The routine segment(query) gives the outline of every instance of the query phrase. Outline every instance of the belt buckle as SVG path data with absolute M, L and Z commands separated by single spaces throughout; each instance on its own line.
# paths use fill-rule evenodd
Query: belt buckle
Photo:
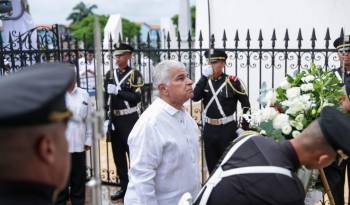
M 216 125 L 221 125 L 222 124 L 222 120 L 220 119 L 211 119 L 211 124 Z
M 120 115 L 120 111 L 118 110 L 113 110 L 113 112 L 115 116 L 119 116 Z

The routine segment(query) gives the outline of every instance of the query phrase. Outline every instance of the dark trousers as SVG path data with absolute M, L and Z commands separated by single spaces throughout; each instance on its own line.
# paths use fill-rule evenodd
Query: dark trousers
M 339 166 L 337 161 L 333 163 L 329 166 L 324 169 L 325 174 L 327 178 L 334 200 L 336 205 L 344 205 L 344 188 L 345 178 L 346 166 L 349 169 L 349 160 L 344 160 Z M 348 184 L 350 181 L 349 170 L 348 172 Z M 348 201 L 349 200 L 350 196 L 347 196 Z
M 85 203 L 85 193 L 86 171 L 86 157 L 85 152 L 79 152 L 77 153 L 71 153 L 71 168 L 70 177 L 68 183 L 66 187 L 59 195 L 56 202 L 56 205 L 65 205 L 68 199 L 70 199 L 72 205 L 84 205 Z
M 111 137 L 111 141 L 113 156 L 116 166 L 118 177 L 120 181 L 121 189 L 125 192 L 127 187 L 128 181 L 128 170 L 127 157 L 129 156 L 128 137 L 134 125 L 138 119 L 138 113 L 134 113 L 129 115 L 120 116 L 112 118 L 113 123 L 115 128 L 115 130 L 111 132 L 112 136 Z
M 228 146 L 229 146 L 232 141 L 237 137 L 236 130 L 237 130 L 237 126 L 236 121 L 233 121 L 229 123 L 224 125 L 215 125 L 205 124 L 203 134 L 205 154 L 206 161 L 209 173 L 210 175 L 214 170 L 216 166 L 216 165 Z

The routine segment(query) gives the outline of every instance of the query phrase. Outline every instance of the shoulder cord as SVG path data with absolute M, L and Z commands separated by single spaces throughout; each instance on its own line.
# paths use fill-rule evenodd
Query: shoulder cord
M 239 94 L 242 95 L 247 95 L 246 88 L 245 84 L 237 77 L 237 78 L 242 86 L 244 91 L 243 92 L 239 91 L 234 87 L 229 79 L 230 78 L 226 78 L 226 83 L 228 83 L 233 90 L 234 91 Z
M 144 86 L 144 80 L 142 78 L 141 76 L 142 82 L 141 84 L 136 84 L 138 83 L 134 84 L 133 82 L 135 75 L 135 71 L 134 69 L 130 76 L 128 80 L 130 84 L 131 87 L 137 87 L 138 88 Z

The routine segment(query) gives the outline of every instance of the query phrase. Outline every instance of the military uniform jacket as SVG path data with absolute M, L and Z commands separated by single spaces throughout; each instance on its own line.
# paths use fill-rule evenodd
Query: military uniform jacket
M 240 101 L 244 114 L 248 111 L 250 107 L 249 99 L 247 95 L 245 94 L 238 93 L 233 89 L 235 89 L 240 92 L 245 93 L 244 89 L 242 87 L 240 82 L 237 77 L 232 76 L 228 76 L 224 73 L 216 79 L 212 79 L 212 84 L 215 91 L 219 89 L 219 88 L 223 83 L 227 83 L 218 95 L 218 99 L 223 109 L 224 113 L 228 116 L 234 114 L 236 110 L 237 106 L 237 101 Z M 196 101 L 203 99 L 204 108 L 213 96 L 213 94 L 210 89 L 208 82 L 208 77 L 202 76 L 195 86 L 194 91 L 194 95 L 192 99 Z M 220 113 L 218 109 L 217 105 L 214 101 L 210 106 L 207 111 L 206 115 L 210 118 L 216 119 L 224 117 Z
M 53 205 L 53 198 L 54 188 L 50 186 L 46 185 L 32 183 L 26 182 L 0 182 L 0 204 L 3 205 Z
M 302 184 L 296 175 L 292 174 L 292 177 L 276 174 L 262 174 L 246 174 L 231 176 L 222 179 L 214 188 L 209 198 L 207 205 L 294 205 L 304 205 L 305 192 Z M 281 143 L 276 143 L 273 139 L 260 136 L 255 136 L 250 139 L 237 149 L 237 150 L 222 167 L 224 171 L 240 167 L 259 166 L 276 166 L 288 169 L 294 172 L 299 168 L 300 164 L 294 149 L 288 140 Z M 194 204 L 199 204 L 199 200 Z
M 125 75 L 127 75 L 130 71 L 132 72 L 122 84 L 120 85 L 121 89 L 118 93 L 117 95 L 110 95 L 112 96 L 111 101 L 112 108 L 120 110 L 121 109 L 126 109 L 128 108 L 125 102 L 126 101 L 129 105 L 131 107 L 135 107 L 141 100 L 141 89 L 143 85 L 143 81 L 142 76 L 139 71 L 135 70 L 133 70 L 128 66 L 124 71 L 120 71 L 118 68 L 116 71 L 117 76 L 119 81 L 121 81 Z M 111 79 L 111 73 L 109 70 L 105 76 L 104 85 L 105 90 L 106 92 L 107 90 L 107 85 L 110 84 L 116 84 L 115 80 L 114 79 L 114 74 L 112 73 L 113 77 L 113 79 Z M 109 95 L 105 92 L 105 97 L 105 102 L 107 103 Z

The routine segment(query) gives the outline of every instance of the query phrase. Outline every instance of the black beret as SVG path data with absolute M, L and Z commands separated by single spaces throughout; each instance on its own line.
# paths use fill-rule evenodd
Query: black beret
M 336 39 L 333 44 L 336 49 L 338 49 L 338 51 L 341 51 L 350 52 L 350 35 L 345 35 L 344 37 L 342 36 Z
M 207 51 L 205 51 L 204 55 L 207 59 L 208 58 L 209 62 L 214 62 L 220 60 L 226 61 L 225 60 L 227 59 L 227 55 L 224 51 L 220 50 L 219 50 L 213 49 L 215 50 L 210 50 L 210 59 L 209 56 L 209 52 Z
M 121 43 L 120 42 L 119 46 L 116 46 L 115 44 L 115 48 L 114 55 L 116 56 L 125 54 L 130 53 L 132 53 L 134 51 L 133 47 L 127 44 Z
M 318 120 L 319 123 L 322 131 L 329 144 L 339 153 L 340 150 L 342 152 L 349 156 L 350 154 L 350 116 L 340 111 L 339 111 L 333 107 L 327 106 L 322 109 L 320 116 Z
M 64 120 L 70 117 L 72 113 L 66 109 L 65 94 L 69 84 L 73 81 L 75 72 L 73 66 L 69 64 L 51 63 L 45 63 L 43 64 L 37 64 L 23 68 L 23 71 L 19 72 L 0 78 L 0 127 L 8 127 L 25 126 L 47 124 Z

